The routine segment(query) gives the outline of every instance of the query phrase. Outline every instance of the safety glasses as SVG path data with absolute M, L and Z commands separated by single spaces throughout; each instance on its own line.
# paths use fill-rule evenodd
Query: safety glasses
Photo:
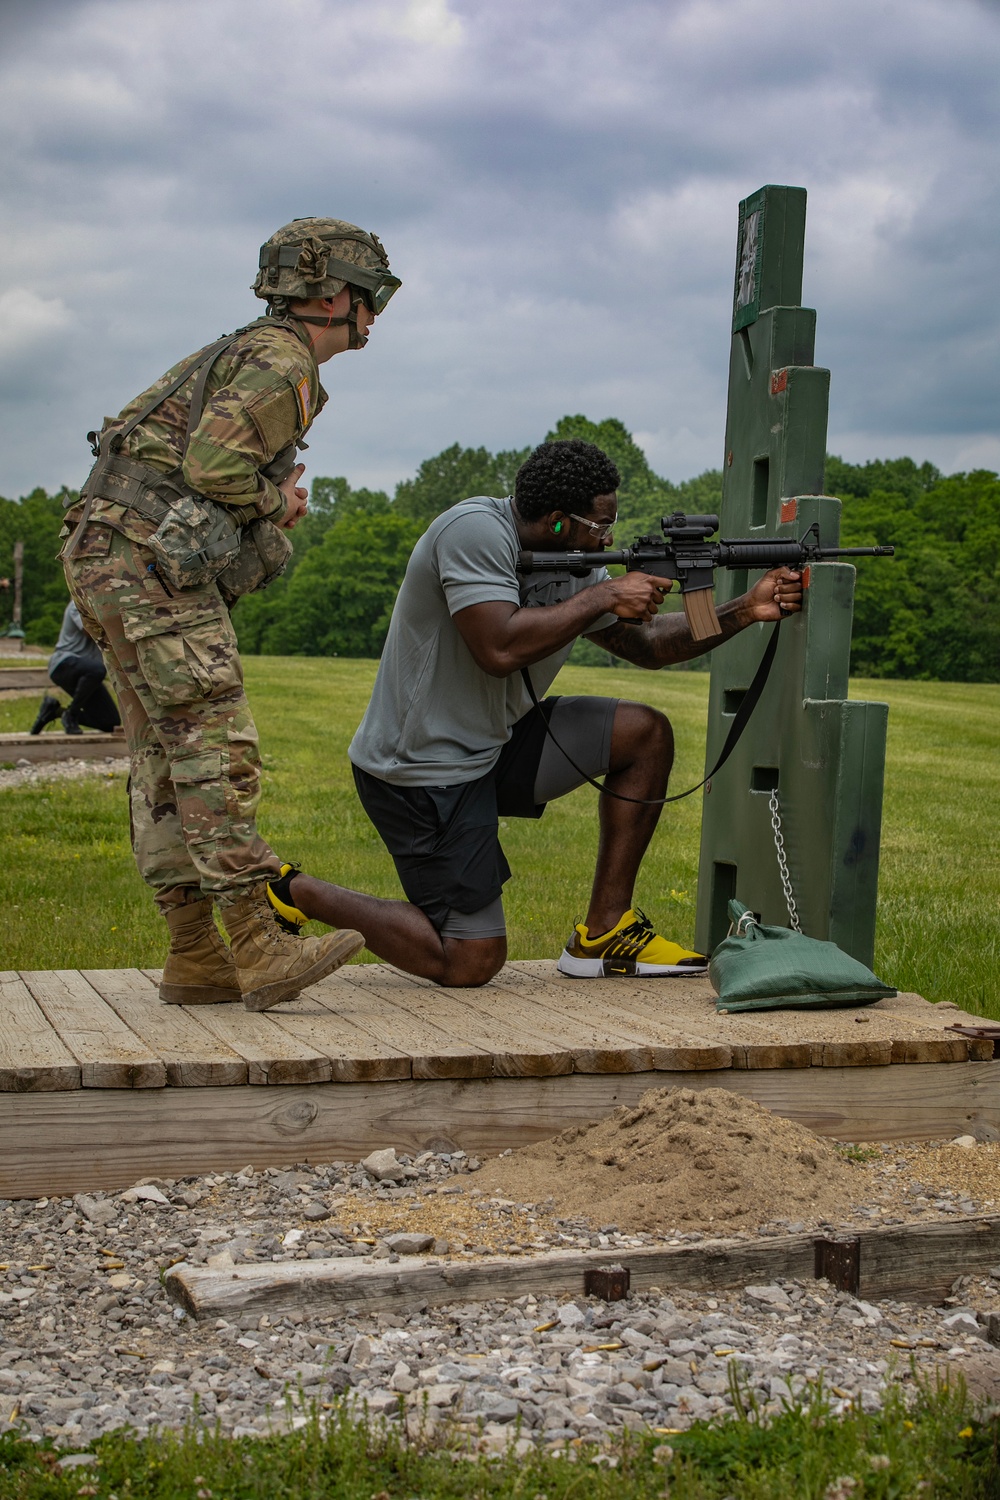
M 570 519 L 585 527 L 595 534 L 597 541 L 603 543 L 611 539 L 617 520 L 609 524 L 595 523 L 577 515 L 570 513 Z

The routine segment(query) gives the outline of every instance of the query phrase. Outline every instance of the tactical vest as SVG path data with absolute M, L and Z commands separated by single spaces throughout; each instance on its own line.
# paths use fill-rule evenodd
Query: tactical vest
M 131 510 L 156 527 L 145 543 L 157 559 L 150 569 L 178 589 L 202 586 L 215 580 L 228 605 L 244 594 L 266 587 L 285 570 L 292 549 L 286 534 L 268 519 L 255 516 L 242 521 L 235 507 L 224 506 L 191 490 L 183 478 L 183 462 L 190 441 L 203 413 L 209 376 L 218 358 L 255 325 L 247 325 L 213 344 L 183 369 L 177 377 L 121 429 L 87 433 L 96 461 L 79 496 L 66 502 L 73 509 L 83 501 L 83 513 L 62 555 L 70 560 L 89 520 L 95 499 L 102 499 Z M 131 433 L 196 371 L 200 371 L 192 395 L 187 425 L 177 467 L 165 473 L 128 457 L 120 450 Z M 299 443 L 293 441 L 259 472 L 277 486 L 291 473 Z

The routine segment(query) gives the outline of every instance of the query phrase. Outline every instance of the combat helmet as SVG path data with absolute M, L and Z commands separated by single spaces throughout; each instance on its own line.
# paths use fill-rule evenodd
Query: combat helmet
M 366 341 L 357 331 L 357 305 L 363 300 L 373 314 L 380 313 L 402 282 L 390 272 L 387 254 L 377 236 L 347 222 L 325 218 L 301 218 L 277 230 L 260 249 L 258 274 L 252 288 L 256 296 L 268 301 L 271 314 L 332 326 L 328 321 L 289 312 L 290 300 L 335 297 L 346 285 L 352 288 L 351 316 L 331 322 L 351 324 L 351 347 L 359 347 Z

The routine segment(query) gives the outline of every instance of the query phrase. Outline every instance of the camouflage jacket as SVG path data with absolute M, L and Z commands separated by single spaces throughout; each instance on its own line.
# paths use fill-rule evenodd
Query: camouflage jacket
M 190 489 L 221 504 L 244 508 L 244 519 L 279 514 L 285 503 L 273 482 L 261 472 L 281 450 L 302 437 L 327 399 L 306 334 L 300 325 L 263 318 L 250 325 L 240 340 L 217 357 L 209 378 L 202 415 L 184 455 L 183 476 Z M 128 457 L 166 472 L 178 467 L 198 370 L 185 383 L 132 432 L 123 449 Z M 144 541 L 151 524 L 109 501 L 96 500 L 91 518 L 104 521 L 138 541 Z M 106 418 L 101 431 L 124 425 L 197 356 L 179 362 L 125 407 L 117 418 Z

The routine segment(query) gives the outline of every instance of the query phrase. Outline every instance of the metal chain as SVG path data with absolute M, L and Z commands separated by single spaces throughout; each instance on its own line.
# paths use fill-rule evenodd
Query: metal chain
M 801 928 L 791 883 L 783 837 L 777 789 L 773 787 L 769 801 L 772 827 L 782 887 L 788 911 L 791 928 L 796 932 L 801 933 Z

